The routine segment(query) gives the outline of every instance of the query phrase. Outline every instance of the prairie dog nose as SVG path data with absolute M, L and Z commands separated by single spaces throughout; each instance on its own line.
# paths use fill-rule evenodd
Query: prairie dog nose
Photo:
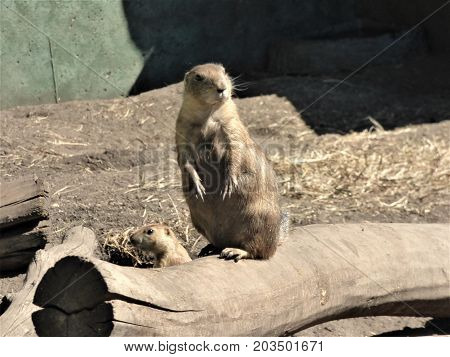
M 225 90 L 225 88 L 217 88 L 217 92 L 220 94 L 222 94 Z
M 131 234 L 130 241 L 133 245 L 137 245 L 137 244 L 141 243 L 141 240 L 137 235 L 133 234 L 132 236 Z

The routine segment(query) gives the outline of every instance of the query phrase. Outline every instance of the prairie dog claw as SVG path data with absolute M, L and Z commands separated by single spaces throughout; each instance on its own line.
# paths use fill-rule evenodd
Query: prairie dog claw
M 196 192 L 195 196 L 198 198 L 199 195 L 203 202 L 204 201 L 203 197 L 205 193 L 206 192 L 204 187 L 201 182 L 201 180 L 197 172 L 192 164 L 188 162 L 188 163 L 185 164 L 185 168 L 191 177 L 195 186 Z
M 246 251 L 241 249 L 235 248 L 226 248 L 224 249 L 223 249 L 219 257 L 220 258 L 222 258 L 226 260 L 230 260 L 232 259 L 236 262 L 237 262 L 242 259 L 246 259 L 250 257 L 250 254 Z
M 230 197 L 232 193 L 237 186 L 237 179 L 233 176 L 229 176 L 226 180 L 224 186 L 224 188 L 222 192 L 222 199 L 224 200 L 227 196 Z
M 198 180 L 194 180 L 194 182 L 196 189 L 196 195 L 200 196 L 201 199 L 204 200 L 203 196 L 205 193 L 205 189 L 200 180 L 199 178 Z

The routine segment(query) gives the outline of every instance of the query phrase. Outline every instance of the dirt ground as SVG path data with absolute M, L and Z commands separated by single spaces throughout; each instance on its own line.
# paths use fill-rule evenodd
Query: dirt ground
M 350 79 L 309 107 L 321 94 L 333 88 L 344 76 L 337 73 L 335 77 L 290 77 L 257 79 L 261 74 L 255 74 L 244 97 L 236 100 L 242 117 L 253 135 L 266 151 L 278 174 L 284 209 L 290 212 L 292 224 L 360 222 L 448 222 L 450 203 L 450 75 L 448 67 L 442 66 L 442 59 L 428 59 L 408 66 L 368 69 Z M 147 222 L 165 222 L 172 226 L 183 244 L 194 257 L 206 243 L 190 224 L 189 213 L 181 193 L 179 174 L 175 159 L 174 126 L 181 99 L 181 84 L 176 84 L 133 97 L 109 100 L 83 101 L 15 108 L 1 112 L 1 178 L 7 180 L 27 174 L 35 174 L 46 181 L 50 188 L 50 223 L 52 228 L 46 248 L 60 243 L 65 232 L 74 225 L 84 224 L 94 230 L 100 242 L 124 240 L 126 231 Z M 378 317 L 334 321 L 302 331 L 299 335 L 320 336 L 372 336 L 407 328 L 402 334 L 413 335 L 425 330 L 426 318 L 400 318 Z M 6 274 L 0 277 L 0 296 L 19 290 L 25 274 Z M 102 258 L 125 264 L 137 264 L 133 257 L 106 248 Z

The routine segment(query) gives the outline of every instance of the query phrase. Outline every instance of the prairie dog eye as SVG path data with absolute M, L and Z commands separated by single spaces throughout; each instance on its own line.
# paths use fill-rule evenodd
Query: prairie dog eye
M 148 235 L 154 234 L 152 233 L 154 232 L 153 229 L 149 228 L 151 229 L 148 229 L 145 233 Z
M 198 74 L 196 74 L 194 78 L 195 78 L 196 81 L 200 81 L 199 82 L 204 80 L 204 77 Z

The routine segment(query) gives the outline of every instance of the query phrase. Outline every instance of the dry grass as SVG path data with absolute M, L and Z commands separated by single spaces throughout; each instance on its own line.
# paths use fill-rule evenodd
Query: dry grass
M 296 152 L 286 157 L 270 157 L 281 180 L 282 194 L 290 198 L 308 202 L 302 213 L 306 220 L 313 220 L 317 209 L 325 209 L 331 211 L 350 211 L 369 210 L 375 214 L 380 211 L 402 211 L 407 214 L 414 213 L 426 216 L 436 206 L 449 204 L 450 170 L 450 147 L 447 134 L 428 136 L 422 135 L 421 126 L 390 131 L 375 130 L 341 136 L 335 135 L 327 135 L 316 138 L 305 150 Z M 426 200 L 430 196 L 432 201 Z
M 444 131 L 427 133 L 419 126 L 384 132 L 381 127 L 368 131 L 344 135 L 326 135 L 317 137 L 310 133 L 309 138 L 304 140 L 305 135 L 301 131 L 291 142 L 298 144 L 286 157 L 274 156 L 270 157 L 278 176 L 282 194 L 292 206 L 284 207 L 291 211 L 291 217 L 300 216 L 303 223 L 322 223 L 320 212 L 335 212 L 335 221 L 339 222 L 339 214 L 348 213 L 352 216 L 357 212 L 364 212 L 366 216 L 375 217 L 381 212 L 388 217 L 402 217 L 402 221 L 408 221 L 411 214 L 426 216 L 437 207 L 448 208 L 450 195 L 450 154 L 449 133 Z M 182 197 L 178 172 L 162 179 L 148 176 L 143 185 L 132 185 L 125 191 L 132 192 L 139 189 L 142 201 L 151 206 L 158 205 L 160 209 L 160 215 L 144 210 L 142 214 L 143 224 L 151 222 L 166 223 L 172 228 L 182 244 L 193 253 L 199 240 L 199 235 L 191 225 L 189 213 Z M 115 231 L 107 234 L 103 244 L 103 250 L 112 260 L 127 265 L 146 266 L 152 259 L 135 250 L 128 242 L 128 237 L 133 228 L 129 228 L 122 232 Z
M 185 206 L 183 197 L 176 198 L 172 195 L 174 191 L 178 189 L 181 197 L 181 189 L 179 186 L 180 177 L 170 179 L 159 179 L 153 180 L 147 179 L 143 185 L 138 188 L 132 185 L 131 190 L 139 189 L 142 202 L 151 207 L 158 206 L 161 213 L 149 212 L 146 207 L 141 215 L 142 219 L 142 225 L 153 223 L 166 224 L 172 229 L 182 245 L 189 250 L 193 250 L 199 239 L 199 235 L 191 224 L 189 212 Z M 151 254 L 147 254 L 133 247 L 129 240 L 130 234 L 139 227 L 129 227 L 123 231 L 115 229 L 108 232 L 103 238 L 101 249 L 107 260 L 117 264 L 139 267 L 145 267 L 153 264 L 153 258 Z M 155 192 L 150 194 L 148 191 Z
M 143 253 L 132 246 L 129 240 L 130 234 L 138 227 L 131 227 L 123 231 L 110 231 L 105 237 L 101 245 L 102 252 L 106 255 L 107 260 L 117 264 L 130 266 L 146 266 L 152 264 L 152 257 Z

